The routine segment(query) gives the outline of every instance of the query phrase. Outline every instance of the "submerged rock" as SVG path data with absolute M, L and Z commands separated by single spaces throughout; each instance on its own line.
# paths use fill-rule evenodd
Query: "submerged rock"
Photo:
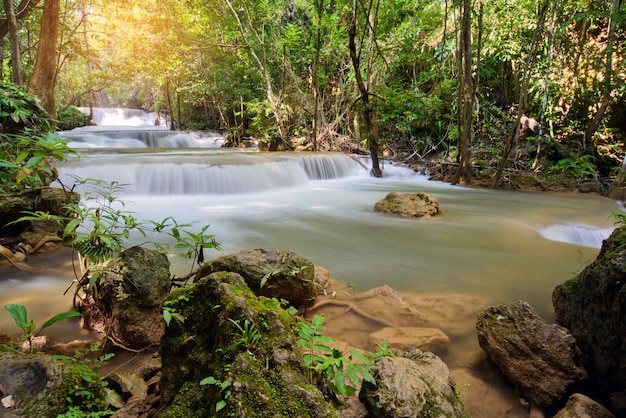
M 374 208 L 376 212 L 398 215 L 403 217 L 414 218 L 429 217 L 440 213 L 439 201 L 430 194 L 422 192 L 399 194 L 395 192 L 390 192 L 387 196 L 376 203 Z
M 255 296 L 239 273 L 221 271 L 197 279 L 192 286 L 174 291 L 165 303 L 181 320 L 172 320 L 161 341 L 162 373 L 161 387 L 162 405 L 167 408 L 162 417 L 213 417 L 217 416 L 260 417 L 296 416 L 301 417 L 337 417 L 337 412 L 325 400 L 320 390 L 311 382 L 310 375 L 302 363 L 295 332 L 296 320 L 281 307 L 278 300 Z M 210 377 L 205 385 L 200 382 Z
M 380 344 L 385 340 L 389 346 L 402 352 L 412 348 L 418 348 L 424 351 L 439 351 L 450 345 L 450 339 L 442 330 L 435 328 L 411 327 L 385 327 L 380 330 L 370 334 L 370 339 L 371 345 L 375 346 Z
M 305 306 L 313 302 L 318 292 L 318 287 L 315 280 L 315 268 L 312 262 L 295 252 L 275 249 L 260 248 L 245 250 L 218 258 L 204 264 L 196 276 L 196 280 L 209 274 L 220 271 L 237 273 L 242 277 L 255 294 L 289 301 L 294 306 Z
M 522 393 L 528 400 L 543 408 L 553 407 L 566 398 L 574 386 L 584 381 L 587 377 L 587 373 L 580 363 L 580 352 L 573 337 L 567 329 L 558 325 L 545 323 L 526 302 L 513 303 L 489 307 L 479 314 L 476 327 L 480 346 L 507 377 Z
M 615 418 L 613 414 L 600 404 L 592 399 L 582 394 L 576 393 L 571 396 L 563 409 L 562 409 L 552 418 Z
M 448 368 L 442 360 L 434 354 L 415 349 L 406 352 L 403 357 L 381 357 L 375 361 L 376 372 L 375 377 L 376 383 L 363 382 L 359 397 L 371 415 L 378 418 L 431 417 L 469 417 L 456 391 L 454 383 L 450 376 Z
M 626 414 L 626 236 L 626 227 L 622 226 L 614 231 L 609 238 L 605 240 L 595 261 L 590 264 L 576 277 L 556 287 L 552 296 L 557 322 L 568 328 L 575 338 L 582 352 L 582 361 L 589 372 L 591 382 L 607 395 L 614 409 L 621 414 Z

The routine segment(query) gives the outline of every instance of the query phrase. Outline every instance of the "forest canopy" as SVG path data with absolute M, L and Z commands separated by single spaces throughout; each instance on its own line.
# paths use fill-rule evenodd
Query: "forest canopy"
M 29 87 L 53 116 L 73 106 L 134 107 L 166 114 L 176 129 L 217 129 L 224 132 L 233 146 L 251 137 L 273 149 L 339 150 L 353 152 L 366 148 L 374 156 L 421 160 L 436 155 L 460 164 L 454 182 L 473 182 L 472 165 L 497 168 L 494 186 L 506 167 L 608 177 L 616 175 L 623 160 L 626 67 L 624 63 L 626 34 L 623 1 L 553 0 L 185 0 L 147 0 L 130 2 L 119 0 L 5 0 L 0 32 L 3 36 L 1 79 Z

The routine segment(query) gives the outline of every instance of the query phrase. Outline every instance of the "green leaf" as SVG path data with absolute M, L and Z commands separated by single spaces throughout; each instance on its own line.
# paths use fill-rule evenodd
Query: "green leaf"
M 225 400 L 221 400 L 216 403 L 216 412 L 218 412 L 225 407 L 227 403 L 226 402 Z
M 68 318 L 81 316 L 81 313 L 80 313 L 76 311 L 71 311 L 59 314 L 58 314 L 54 316 L 45 322 L 40 329 L 40 331 L 60 321 Z
M 27 311 L 26 307 L 22 304 L 9 304 L 5 305 L 5 309 L 10 313 L 18 327 L 24 329 L 28 323 L 27 318 Z
M 172 318 L 171 312 L 168 310 L 163 310 L 163 318 L 166 324 L 166 326 L 169 326 Z

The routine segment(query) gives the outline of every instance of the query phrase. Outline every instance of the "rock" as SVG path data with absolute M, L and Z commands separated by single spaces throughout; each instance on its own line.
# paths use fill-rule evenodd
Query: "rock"
M 423 351 L 440 351 L 450 344 L 450 339 L 444 332 L 439 329 L 435 328 L 407 327 L 386 327 L 369 335 L 371 345 L 375 346 L 386 340 L 389 346 L 402 352 L 412 348 L 418 348 Z
M 311 384 L 308 371 L 304 366 L 295 331 L 297 320 L 272 299 L 255 296 L 239 273 L 220 271 L 196 280 L 190 287 L 173 291 L 165 303 L 179 315 L 184 318 L 184 322 L 174 321 L 165 330 L 160 349 L 162 361 L 161 404 L 165 409 L 162 417 L 214 417 L 218 401 L 225 401 L 225 410 L 233 416 L 266 417 L 290 416 L 307 417 L 337 417 L 337 413 L 317 387 Z M 213 376 L 213 383 L 200 385 L 201 380 Z M 229 392 L 221 389 L 224 384 Z
M 79 407 L 85 414 L 106 409 L 105 393 L 98 374 L 86 366 L 77 363 L 72 358 L 37 354 L 24 354 L 19 352 L 7 351 L 4 347 L 0 353 L 0 387 L 2 391 L 4 411 L 0 409 L 0 415 L 15 417 L 53 417 L 66 413 L 71 405 Z M 13 409 L 9 413 L 6 409 Z M 70 404 L 67 399 L 72 399 Z
M 476 327 L 480 346 L 507 377 L 521 392 L 527 399 L 543 408 L 551 408 L 567 397 L 572 387 L 586 380 L 587 373 L 580 363 L 580 353 L 574 338 L 567 329 L 558 325 L 545 323 L 526 302 L 513 303 L 489 307 L 479 314 Z
M 283 250 L 261 248 L 245 250 L 221 257 L 206 263 L 195 276 L 197 280 L 214 272 L 220 271 L 237 273 L 242 276 L 250 288 L 255 294 L 268 297 L 287 300 L 294 306 L 308 305 L 314 301 L 318 291 L 315 279 L 315 267 L 310 261 L 295 252 Z
M 430 194 L 422 192 L 411 194 L 412 193 L 399 194 L 391 191 L 387 196 L 375 203 L 375 212 L 398 215 L 403 217 L 412 218 L 429 217 L 440 213 L 439 202 Z
M 403 357 L 382 357 L 376 360 L 375 364 L 376 370 L 375 383 L 364 381 L 358 397 L 371 415 L 378 418 L 413 417 L 469 417 L 456 391 L 454 383 L 450 376 L 448 368 L 442 360 L 434 354 L 414 349 L 406 352 Z
M 105 276 L 100 280 L 95 297 L 90 297 L 80 308 L 86 322 L 92 329 L 106 334 L 115 344 L 134 349 L 142 349 L 160 342 L 164 329 L 161 305 L 167 296 L 171 285 L 169 263 L 164 253 L 137 246 L 124 251 L 120 255 L 119 259 L 108 260 L 102 267 Z
M 614 415 L 603 406 L 590 398 L 582 394 L 576 393 L 571 396 L 564 408 L 559 411 L 553 418 L 614 418 Z
M 80 197 L 77 193 L 62 190 L 58 188 L 46 187 L 37 189 L 29 190 L 13 195 L 4 196 L 0 203 L 0 237 L 19 236 L 19 240 L 30 247 L 34 247 L 47 236 L 53 235 L 57 237 L 62 236 L 65 224 L 54 221 L 24 221 L 10 226 L 6 225 L 24 216 L 24 212 L 33 212 L 40 211 L 59 216 L 67 216 L 67 205 L 79 201 Z
M 590 374 L 590 381 L 606 394 L 611 403 L 613 409 L 621 415 L 626 414 L 626 282 L 624 274 L 626 270 L 626 227 L 622 226 L 614 231 L 609 238 L 605 240 L 595 261 L 590 264 L 577 276 L 558 286 L 554 289 L 552 297 L 557 323 L 567 327 L 575 338 L 582 352 L 582 361 Z

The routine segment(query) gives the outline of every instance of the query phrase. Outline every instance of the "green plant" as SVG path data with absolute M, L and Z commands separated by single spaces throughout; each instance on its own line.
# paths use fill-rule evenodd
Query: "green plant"
M 210 376 L 205 378 L 200 381 L 200 385 L 207 385 L 207 384 L 216 386 L 220 389 L 220 393 L 223 393 L 222 399 L 219 400 L 216 404 L 215 412 L 218 412 L 224 408 L 227 404 L 227 400 L 231 395 L 231 387 L 232 385 L 230 381 L 221 381 L 216 379 L 212 376 Z
M 34 333 L 36 326 L 33 320 L 28 320 L 27 308 L 22 304 L 9 304 L 4 306 L 6 310 L 10 313 L 13 318 L 15 323 L 24 333 L 22 337 L 24 340 L 28 340 L 30 349 L 32 352 L 32 339 L 45 329 L 59 321 L 73 317 L 81 316 L 80 312 L 72 311 L 58 314 L 45 321 L 37 333 Z
M 610 215 L 612 217 L 616 220 L 615 221 L 614 225 L 617 226 L 622 226 L 626 225 L 626 213 L 612 211 Z
M 593 162 L 593 157 L 590 155 L 585 155 L 578 158 L 566 158 L 559 160 L 556 164 L 549 168 L 549 171 L 553 173 L 565 173 L 574 177 L 579 180 L 592 176 L 597 172 L 596 168 Z
M 163 318 L 167 326 L 169 326 L 172 319 L 174 319 L 180 323 L 184 323 L 186 318 L 178 312 L 177 308 L 173 305 L 175 305 L 182 301 L 189 301 L 189 299 L 186 295 L 182 294 L 174 299 L 164 301 L 162 312 L 163 312 Z
M 303 271 L 309 267 L 307 266 L 293 267 L 288 270 L 285 267 L 279 266 L 274 267 L 266 263 L 265 267 L 268 271 L 261 279 L 259 287 L 262 289 L 271 277 L 279 274 L 287 272 L 287 274 L 293 277 L 299 274 Z
M 311 371 L 309 377 L 313 381 L 313 371 L 321 372 L 330 390 L 337 395 L 350 396 L 356 392 L 361 378 L 370 382 L 375 382 L 370 371 L 373 365 L 371 358 L 355 349 L 349 351 L 348 358 L 341 350 L 328 346 L 333 343 L 332 338 L 322 335 L 324 317 L 317 315 L 312 318 L 311 324 L 299 321 L 299 338 L 296 342 L 307 351 L 304 357 L 304 363 Z M 359 361 L 358 363 L 352 361 L 353 358 Z M 346 378 L 351 383 L 346 385 Z
M 229 351 L 240 345 L 244 346 L 248 352 L 253 351 L 261 338 L 261 333 L 254 324 L 245 319 L 242 325 L 239 320 L 228 319 L 236 327 L 236 331 L 231 334 L 236 338 L 233 343 L 226 347 L 224 351 L 228 352 Z
M 58 117 L 57 128 L 60 130 L 70 130 L 75 128 L 89 125 L 90 121 L 89 116 L 85 114 L 75 107 L 71 106 L 59 112 L 58 113 Z

